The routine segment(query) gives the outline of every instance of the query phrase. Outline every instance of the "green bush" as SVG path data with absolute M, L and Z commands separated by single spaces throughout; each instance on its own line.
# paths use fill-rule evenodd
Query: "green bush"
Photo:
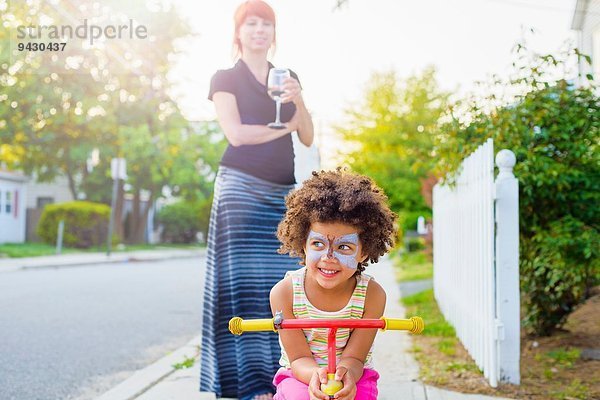
M 202 232 L 205 238 L 207 237 L 210 209 L 212 203 L 212 199 L 208 199 L 203 201 L 180 201 L 163 207 L 158 214 L 158 222 L 162 224 L 161 241 L 169 243 L 192 243 L 196 241 L 196 236 L 198 232 Z
M 43 241 L 49 244 L 56 244 L 59 221 L 64 220 L 63 244 L 68 247 L 87 248 L 102 245 L 106 240 L 110 215 L 110 207 L 104 204 L 81 201 L 63 203 L 47 205 L 42 214 L 37 229 L 37 233 Z
M 530 334 L 548 335 L 563 323 L 570 312 L 587 297 L 591 287 L 600 283 L 600 266 L 598 262 L 598 252 L 600 217 L 600 153 L 597 146 L 600 141 L 600 100 L 595 86 L 576 87 L 566 78 L 555 78 L 560 71 L 566 71 L 569 60 L 581 56 L 575 49 L 559 59 L 551 55 L 530 59 L 521 59 L 517 69 L 517 76 L 507 85 L 525 92 L 522 96 L 483 112 L 491 104 L 498 104 L 499 99 L 492 96 L 482 101 L 463 104 L 468 118 L 462 120 L 454 116 L 442 128 L 443 135 L 437 149 L 442 170 L 455 170 L 460 160 L 488 138 L 493 138 L 496 151 L 505 148 L 512 150 L 518 159 L 513 173 L 519 181 L 520 245 L 520 270 L 524 325 Z
M 532 237 L 522 240 L 521 249 L 521 286 L 527 291 L 524 301 L 527 312 L 524 317 L 524 324 L 540 334 L 549 334 L 557 326 L 561 326 L 576 306 L 588 297 L 590 288 L 598 283 L 600 270 L 600 262 L 598 244 L 600 240 L 597 230 L 587 226 L 569 215 L 559 220 L 551 222 L 546 228 L 534 227 Z
M 425 239 L 421 237 L 412 237 L 407 240 L 406 245 L 406 250 L 409 252 L 416 252 L 425 249 Z

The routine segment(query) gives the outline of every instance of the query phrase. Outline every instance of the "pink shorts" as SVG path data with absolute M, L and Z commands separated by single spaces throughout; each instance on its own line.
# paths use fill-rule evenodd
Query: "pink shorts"
M 276 400 L 309 400 L 308 386 L 294 377 L 290 369 L 280 368 L 273 379 L 273 383 L 276 387 L 277 391 L 273 399 Z M 374 369 L 364 369 L 363 374 L 357 383 L 357 390 L 355 400 L 376 400 L 378 395 L 377 382 L 379 375 Z

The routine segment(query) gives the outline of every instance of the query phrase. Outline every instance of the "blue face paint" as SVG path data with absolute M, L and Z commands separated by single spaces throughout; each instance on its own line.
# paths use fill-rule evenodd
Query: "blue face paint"
M 359 237 L 358 233 L 349 234 L 338 237 L 326 236 L 310 230 L 306 244 L 306 258 L 308 263 L 312 264 L 316 263 L 322 259 L 331 259 L 336 258 L 340 264 L 348 268 L 355 269 L 359 266 L 356 258 L 359 246 Z M 354 251 L 350 246 L 346 249 L 342 248 L 345 245 L 354 245 Z

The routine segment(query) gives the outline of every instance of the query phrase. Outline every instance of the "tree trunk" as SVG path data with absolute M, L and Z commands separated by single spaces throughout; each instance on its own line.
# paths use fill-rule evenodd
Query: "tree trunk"
M 425 178 L 420 178 L 421 188 L 421 194 L 426 204 L 430 208 L 434 207 L 433 206 L 432 198 L 433 194 L 433 188 L 438 181 L 439 180 L 434 174 L 430 172 Z
M 76 191 L 74 179 L 69 169 L 68 171 L 67 169 L 66 174 L 68 179 L 68 183 L 71 194 L 72 194 L 73 200 L 77 200 L 77 191 Z
M 141 242 L 137 234 L 137 227 L 139 223 L 138 221 L 140 217 L 140 208 L 141 196 L 140 189 L 136 188 L 133 194 L 132 207 L 129 215 L 128 228 L 128 233 L 127 242 L 131 244 L 137 244 Z
M 147 222 L 150 209 L 152 205 L 153 198 L 153 194 L 151 191 L 144 207 L 142 207 L 141 198 L 138 199 L 139 203 L 138 204 L 136 217 L 135 222 L 133 226 L 133 234 L 136 243 L 146 243 L 145 233 L 147 226 Z

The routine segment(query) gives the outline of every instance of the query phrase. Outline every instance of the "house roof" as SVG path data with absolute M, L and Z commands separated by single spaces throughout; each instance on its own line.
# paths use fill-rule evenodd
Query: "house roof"
M 577 0 L 576 3 L 575 9 L 571 26 L 571 29 L 576 30 L 582 30 L 583 25 L 586 16 L 589 3 L 589 0 Z
M 11 172 L 4 170 L 0 170 L 0 180 L 16 182 L 26 182 L 30 179 L 28 177 L 20 173 L 15 172 Z

